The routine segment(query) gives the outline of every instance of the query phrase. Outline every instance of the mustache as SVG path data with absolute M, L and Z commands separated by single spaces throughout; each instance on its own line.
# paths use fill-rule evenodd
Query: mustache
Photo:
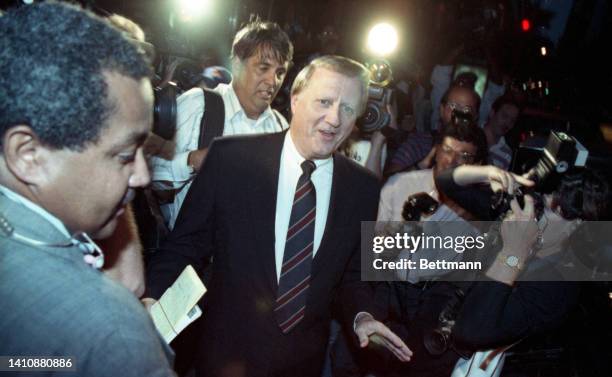
M 121 206 L 124 206 L 131 202 L 134 198 L 136 194 L 135 190 L 131 188 L 129 188 L 124 197 L 121 203 Z

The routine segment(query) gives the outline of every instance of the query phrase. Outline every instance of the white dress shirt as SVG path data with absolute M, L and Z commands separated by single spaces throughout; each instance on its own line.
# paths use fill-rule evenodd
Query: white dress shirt
M 435 186 L 432 169 L 425 169 L 401 173 L 391 176 L 383 187 L 381 191 L 377 221 L 402 221 L 402 212 L 404 203 L 409 196 L 420 192 L 424 192 L 430 195 L 433 199 L 440 200 Z
M 153 186 L 154 190 L 180 190 L 175 197 L 174 202 L 161 207 L 163 215 L 169 226 L 172 230 L 183 201 L 194 177 L 193 171 L 188 165 L 188 156 L 190 152 L 198 149 L 198 142 L 200 135 L 200 125 L 205 106 L 203 91 L 199 88 L 194 88 L 182 94 L 177 100 L 177 129 L 173 140 L 165 142 L 171 145 L 164 145 L 162 149 L 175 151 L 172 156 L 154 156 L 150 158 Z M 255 120 L 249 119 L 241 106 L 232 85 L 220 84 L 213 90 L 221 95 L 224 104 L 225 114 L 223 136 L 242 134 L 258 134 L 279 132 L 289 127 L 286 121 L 280 113 L 275 112 L 269 107 Z
M 297 150 L 289 132 L 285 138 L 281 155 L 281 159 L 277 195 L 275 223 L 275 255 L 277 278 L 278 282 L 283 261 L 284 251 L 296 186 L 302 171 L 300 165 L 305 159 Z M 325 228 L 330 201 L 333 171 L 333 157 L 323 160 L 314 160 L 316 168 L 312 174 L 311 179 L 316 191 L 316 210 L 313 251 L 313 258 L 319 248 Z

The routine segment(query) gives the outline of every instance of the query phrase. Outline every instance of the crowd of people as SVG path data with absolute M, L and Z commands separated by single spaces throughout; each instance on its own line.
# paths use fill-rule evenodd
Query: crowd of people
M 71 4 L 46 2 L 12 9 L 0 17 L 0 261 L 0 355 L 12 357 L 73 357 L 79 376 L 330 376 L 456 376 L 463 362 L 485 352 L 502 353 L 522 339 L 558 328 L 576 302 L 579 286 L 574 282 L 563 282 L 556 271 L 536 262 L 565 252 L 567 240 L 582 221 L 606 220 L 609 215 L 610 193 L 608 182 L 592 170 L 571 171 L 544 200 L 543 214 L 538 217 L 533 198 L 526 194 L 522 204 L 515 198 L 509 202 L 510 211 L 491 210 L 492 192 L 515 195 L 519 187 L 531 187 L 539 183 L 508 171 L 514 153 L 504 136 L 515 126 L 523 104 L 499 82 L 491 82 L 481 98 L 468 74 L 453 80 L 448 66 L 437 66 L 432 75 L 431 124 L 418 130 L 396 103 L 388 103 L 389 125 L 365 137 L 356 125 L 367 105 L 370 73 L 360 62 L 337 55 L 314 55 L 291 82 L 289 119 L 271 107 L 294 61 L 293 43 L 277 23 L 253 19 L 236 33 L 231 50 L 231 72 L 216 68 L 177 98 L 175 135 L 168 141 L 152 134 L 154 85 L 170 85 L 171 76 L 155 82 L 144 34 L 136 24 L 118 15 L 105 19 Z M 435 212 L 423 214 L 421 220 L 464 222 L 501 219 L 502 249 L 473 282 L 454 283 L 422 274 L 394 282 L 369 282 L 362 279 L 362 221 L 405 222 L 405 202 L 415 194 L 427 193 L 437 204 Z M 200 303 L 203 315 L 169 346 L 160 336 L 147 312 L 189 264 L 194 267 L 208 288 Z M 436 353 L 422 340 L 438 326 L 441 313 L 459 297 L 448 346 Z M 143 254 L 143 239 L 155 232 L 156 244 Z M 551 274 L 547 282 L 528 281 L 530 275 Z M 145 200 L 144 210 L 129 203 L 137 195 Z

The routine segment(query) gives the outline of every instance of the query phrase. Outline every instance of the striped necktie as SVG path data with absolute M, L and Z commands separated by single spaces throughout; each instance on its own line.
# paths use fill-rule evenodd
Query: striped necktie
M 282 332 L 286 334 L 298 324 L 304 317 L 307 293 L 310 283 L 311 268 L 313 256 L 314 234 L 316 211 L 316 191 L 310 177 L 316 166 L 312 161 L 306 159 L 301 165 L 303 173 L 298 180 L 294 197 L 284 251 L 283 260 L 279 281 L 275 311 L 276 320 Z

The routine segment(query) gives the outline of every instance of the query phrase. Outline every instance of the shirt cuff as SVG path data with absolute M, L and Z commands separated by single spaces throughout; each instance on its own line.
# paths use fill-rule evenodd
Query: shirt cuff
M 174 178 L 174 181 L 187 181 L 191 179 L 193 175 L 193 170 L 188 164 L 188 157 L 191 150 L 186 152 L 180 153 L 176 155 L 171 164 L 172 174 Z

